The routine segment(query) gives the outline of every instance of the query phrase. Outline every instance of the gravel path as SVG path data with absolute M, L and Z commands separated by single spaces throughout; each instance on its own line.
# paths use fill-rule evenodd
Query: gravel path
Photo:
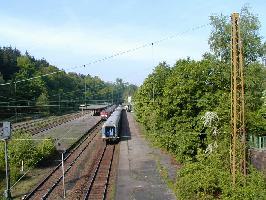
M 161 177 L 158 168 L 157 161 L 158 155 L 163 162 L 160 162 L 161 165 L 170 165 L 165 168 L 170 169 L 177 169 L 172 165 L 170 157 L 149 146 L 147 142 L 141 137 L 139 128 L 131 113 L 127 113 L 123 119 L 122 134 L 120 148 L 120 152 L 119 165 L 116 189 L 116 200 L 133 199 L 141 200 L 156 199 L 171 200 L 176 198 L 173 192 L 169 189 L 168 189 L 166 184 Z

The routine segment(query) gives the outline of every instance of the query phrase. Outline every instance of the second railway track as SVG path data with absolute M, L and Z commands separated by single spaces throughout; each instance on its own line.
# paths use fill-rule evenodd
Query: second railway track
M 61 163 L 54 168 L 51 172 L 42 182 L 38 184 L 36 188 L 23 199 L 48 199 L 48 198 L 59 184 L 62 180 L 62 174 L 61 167 L 60 169 Z M 99 123 L 94 126 L 80 142 L 76 144 L 76 146 L 66 154 L 64 159 L 65 167 L 65 175 L 66 177 L 68 173 L 72 167 L 91 143 L 93 139 L 97 136 L 98 131 L 99 132 L 102 123 Z
M 33 135 L 37 134 L 44 131 L 48 130 L 60 125 L 79 118 L 83 116 L 84 116 L 84 114 L 80 112 L 72 114 L 67 114 L 62 116 L 56 117 L 52 117 L 47 119 L 39 120 L 35 120 L 27 122 L 20 123 L 16 123 L 12 125 L 12 130 L 15 131 L 24 131 L 29 133 Z M 2 129 L 0 129 L 0 134 L 2 131 Z
M 86 200 L 89 199 L 93 199 L 98 200 L 102 199 L 102 200 L 106 199 L 107 192 L 109 180 L 111 172 L 111 169 L 113 161 L 115 150 L 116 145 L 112 144 L 114 145 L 106 145 L 102 152 L 94 169 L 91 175 L 84 191 L 85 191 L 82 199 Z

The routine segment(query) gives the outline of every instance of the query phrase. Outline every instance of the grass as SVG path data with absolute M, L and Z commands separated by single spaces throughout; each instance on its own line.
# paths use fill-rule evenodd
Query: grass
M 14 187 L 11 192 L 12 194 L 13 199 L 21 199 L 21 197 L 28 193 L 31 190 L 46 176 L 50 170 L 50 168 L 34 168 L 15 186 Z
M 167 168 L 162 165 L 158 159 L 157 162 L 157 168 L 160 174 L 160 175 L 167 184 L 167 185 L 170 189 L 174 191 L 175 189 L 175 185 L 174 181 L 171 180 L 168 175 L 168 171 Z
M 5 171 L 4 170 L 0 170 L 0 200 L 3 199 L 3 195 L 4 191 L 6 188 L 6 180 Z
M 116 189 L 116 188 L 115 184 L 112 184 L 111 190 L 110 199 L 113 200 L 115 199 Z

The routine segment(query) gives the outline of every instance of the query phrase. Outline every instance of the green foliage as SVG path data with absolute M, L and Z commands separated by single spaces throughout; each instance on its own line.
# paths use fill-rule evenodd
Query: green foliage
M 33 165 L 36 161 L 37 157 L 37 152 L 35 143 L 31 140 L 32 136 L 29 134 L 25 133 L 15 133 L 14 135 L 13 133 L 12 139 L 9 143 L 9 149 L 10 165 L 15 167 L 19 167 L 21 166 L 21 162 L 23 161 L 25 166 L 29 166 Z
M 0 145 L 0 171 L 4 171 L 5 167 L 5 161 L 4 148 L 4 144 L 1 140 Z
M 0 71 L 3 76 L 3 79 L 6 81 L 11 79 L 15 73 L 19 71 L 19 67 L 17 65 L 17 57 L 21 56 L 20 55 L 20 53 L 17 49 L 13 49 L 10 47 L 5 47 L 1 48 L 0 46 Z
M 49 64 L 45 59 L 38 60 L 33 57 L 27 52 L 22 56 L 19 51 L 10 47 L 6 48 L 0 48 L 0 83 L 11 82 L 11 84 L 9 85 L 0 86 L 0 103 L 4 105 L 0 110 L 5 115 L 1 115 L 0 118 L 8 118 L 14 113 L 15 113 L 15 106 L 32 106 L 26 110 L 30 113 L 37 114 L 40 116 L 46 115 L 50 113 L 55 114 L 59 114 L 79 109 L 79 104 L 93 104 L 113 102 L 116 103 L 122 103 L 128 96 L 132 96 L 138 87 L 136 86 L 125 82 L 121 79 L 117 79 L 115 83 L 111 83 L 105 82 L 98 77 L 93 77 L 89 75 L 84 76 L 84 75 L 73 73 L 74 72 L 67 73 Z M 17 113 L 21 114 L 25 112 L 25 108 L 16 108 Z M 9 105 L 14 107 L 11 111 L 7 106 Z M 48 76 L 41 76 L 45 74 L 53 74 Z M 32 77 L 37 77 L 41 77 L 32 79 Z
M 248 6 L 244 6 L 241 10 L 240 15 L 240 29 L 241 37 L 243 41 L 243 51 L 244 57 L 246 64 L 256 61 L 266 55 L 266 51 L 262 42 L 262 36 L 259 35 L 260 23 L 258 17 L 250 12 Z M 213 53 L 221 60 L 225 62 L 230 62 L 230 45 L 231 37 L 230 39 L 231 29 L 231 22 L 230 17 L 222 14 L 220 15 L 214 15 L 210 17 L 211 24 L 213 28 L 209 40 L 210 47 Z
M 37 144 L 37 150 L 39 157 L 42 157 L 40 158 L 45 159 L 49 157 L 55 153 L 56 151 L 56 150 L 53 139 L 51 138 L 45 138 L 43 141 Z
M 0 83 L 4 83 L 4 80 L 2 74 L 0 72 Z
M 23 161 L 24 169 L 29 168 L 34 166 L 40 161 L 47 158 L 55 153 L 55 148 L 54 141 L 50 138 L 48 138 L 38 143 L 34 142 L 31 135 L 26 133 L 20 132 L 16 132 L 12 135 L 12 139 L 8 142 L 8 151 L 10 166 L 11 178 L 12 182 L 18 179 L 20 175 L 20 170 L 22 165 L 22 161 Z M 5 167 L 4 150 L 4 144 L 2 141 L 0 144 L 0 170 L 4 171 Z
M 41 94 L 45 89 L 45 83 L 40 79 L 35 79 L 31 81 L 25 81 L 21 83 L 17 83 L 16 86 L 16 94 L 14 94 L 15 97 L 15 95 L 23 97 L 23 99 L 31 100 L 35 97 L 36 98 L 41 95 Z M 17 64 L 20 69 L 18 73 L 17 71 L 15 78 L 15 81 L 27 79 L 32 77 L 37 74 L 36 73 L 35 65 L 31 58 L 27 56 L 22 56 L 17 58 Z M 24 92 L 27 91 L 26 93 Z
M 230 156 L 224 157 L 224 154 L 219 152 L 222 148 L 218 148 L 217 150 L 207 157 L 204 153 L 200 153 L 197 157 L 198 157 L 198 162 L 191 162 L 186 164 L 181 170 L 178 175 L 176 186 L 176 192 L 178 195 L 178 199 L 185 199 L 183 200 L 192 199 L 243 199 L 247 200 L 260 199 L 262 200 L 266 198 L 266 183 L 263 174 L 258 172 L 251 165 L 249 168 L 250 170 L 248 175 L 245 180 L 242 174 L 238 174 L 238 181 L 234 189 L 231 183 L 231 179 L 229 157 Z
M 214 111 L 219 112 L 220 120 L 221 125 L 230 119 L 230 97 L 229 70 L 226 65 L 214 60 L 203 59 L 202 61 L 192 61 L 188 59 L 177 61 L 174 67 L 170 68 L 165 64 L 160 64 L 155 69 L 153 74 L 148 77 L 138 91 L 135 97 L 135 108 L 139 121 L 143 123 L 146 129 L 154 134 L 156 138 L 160 141 L 161 146 L 172 152 L 177 156 L 178 160 L 182 162 L 186 160 L 193 160 L 197 152 L 197 148 L 201 146 L 202 142 L 199 136 L 203 128 L 201 121 L 199 120 L 206 111 Z
M 265 181 L 262 175 L 250 166 L 248 175 L 246 179 L 238 173 L 238 182 L 234 189 L 231 185 L 230 164 L 230 110 L 231 86 L 230 81 L 231 77 L 230 54 L 230 20 L 225 16 L 211 16 L 211 22 L 213 29 L 209 41 L 211 49 L 214 54 L 205 53 L 202 60 L 198 61 L 187 59 L 178 60 L 172 68 L 165 63 L 160 63 L 147 78 L 134 96 L 135 112 L 138 119 L 145 127 L 147 137 L 157 145 L 174 154 L 178 160 L 184 165 L 177 178 L 176 189 L 179 199 L 266 199 Z M 257 17 L 251 13 L 245 6 L 241 12 L 241 22 L 240 26 L 242 31 L 245 61 L 244 75 L 245 75 L 246 128 L 249 134 L 265 134 L 265 80 L 266 74 L 264 66 L 258 62 L 265 53 L 263 49 L 262 38 L 258 32 L 260 25 Z M 207 112 L 217 113 L 218 119 L 214 126 L 207 126 L 201 121 Z
M 49 100 L 48 93 L 45 91 L 37 98 L 36 102 L 36 106 L 38 106 L 40 111 L 41 111 L 45 114 L 43 115 L 48 115 L 49 113 L 49 109 L 48 104 L 49 106 Z

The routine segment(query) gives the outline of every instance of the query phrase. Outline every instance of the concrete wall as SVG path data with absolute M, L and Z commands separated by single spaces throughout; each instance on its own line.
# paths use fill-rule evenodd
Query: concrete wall
M 258 169 L 262 171 L 266 174 L 266 149 L 262 150 L 263 149 L 251 149 L 249 150 L 251 161 L 251 163 Z

